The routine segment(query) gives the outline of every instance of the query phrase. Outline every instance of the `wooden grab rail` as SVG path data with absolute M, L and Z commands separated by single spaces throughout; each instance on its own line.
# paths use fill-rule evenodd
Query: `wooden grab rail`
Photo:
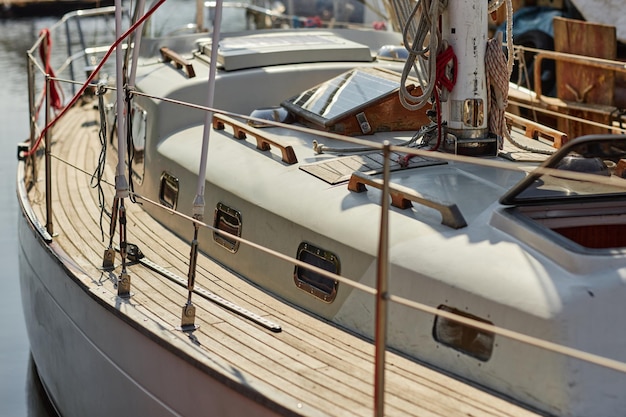
M 237 139 L 245 139 L 249 135 L 256 139 L 257 149 L 264 151 L 269 151 L 272 145 L 280 150 L 282 155 L 282 161 L 290 165 L 299 162 L 292 147 L 288 145 L 283 145 L 268 137 L 260 130 L 237 120 L 221 114 L 213 114 L 213 128 L 216 130 L 224 130 L 226 125 L 230 126 L 233 130 L 233 137 Z
M 180 69 L 184 68 L 188 78 L 194 78 L 196 74 L 194 69 L 192 63 L 174 51 L 167 47 L 161 47 L 160 52 L 164 62 L 166 63 L 171 61 L 175 64 L 176 68 Z
M 440 202 L 431 197 L 427 197 L 419 194 L 413 190 L 396 184 L 390 184 L 389 187 L 391 198 L 391 204 L 395 207 L 402 209 L 412 207 L 412 201 L 439 211 L 442 217 L 441 223 L 452 228 L 457 229 L 467 226 L 465 219 L 456 205 Z M 367 190 L 365 184 L 381 190 L 383 186 L 383 181 L 357 171 L 353 173 L 348 184 L 348 190 L 355 192 L 363 192 Z
M 559 148 L 568 141 L 568 135 L 565 133 L 560 131 L 540 124 L 508 112 L 505 113 L 505 118 L 511 121 L 513 125 L 522 126 L 525 130 L 525 137 L 536 139 L 540 136 L 551 139 L 553 142 L 553 148 Z

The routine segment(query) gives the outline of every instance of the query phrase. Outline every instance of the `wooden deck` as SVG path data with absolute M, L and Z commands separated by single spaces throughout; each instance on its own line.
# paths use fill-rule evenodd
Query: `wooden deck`
M 264 381 L 269 388 L 261 393 L 276 398 L 296 398 L 311 415 L 356 416 L 373 415 L 373 344 L 275 299 L 205 257 L 199 256 L 196 285 L 280 325 L 283 331 L 275 333 L 198 296 L 192 298 L 197 309 L 196 322 L 201 327 L 193 333 L 198 340 L 195 344 L 183 333 L 174 329 L 180 325 L 181 309 L 188 295 L 185 289 L 140 264 L 129 265 L 134 305 L 170 330 L 173 336 L 188 343 L 190 349 L 204 349 L 207 358 L 229 364 L 250 381 Z M 120 274 L 119 255 L 115 271 L 108 275 L 101 270 L 103 253 L 108 243 L 108 217 L 104 219 L 105 238 L 102 242 L 97 192 L 89 183 L 100 152 L 98 113 L 90 104 L 72 110 L 55 126 L 52 145 L 53 209 L 54 240 L 92 277 L 84 282 L 88 287 L 107 288 L 104 298 L 116 293 L 113 277 Z M 489 393 L 388 351 L 386 369 L 386 416 L 499 416 L 522 417 L 536 414 Z M 189 245 L 166 230 L 146 214 L 139 205 L 125 201 L 128 212 L 128 241 L 139 246 L 147 258 L 180 277 L 186 277 Z M 34 210 L 45 225 L 44 182 L 40 181 L 30 192 Z M 111 186 L 105 184 L 106 206 L 110 210 L 113 193 Z M 107 181 L 112 184 L 114 175 L 109 164 L 106 174 Z M 44 164 L 41 160 L 39 178 L 43 179 Z M 77 141 L 70 141 L 70 136 L 79 137 Z M 76 126 L 82 126 L 82 132 L 76 132 Z M 109 157 L 116 151 L 109 149 Z

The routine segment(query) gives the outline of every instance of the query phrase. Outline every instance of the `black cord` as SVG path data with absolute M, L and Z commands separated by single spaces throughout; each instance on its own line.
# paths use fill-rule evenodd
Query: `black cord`
M 98 105 L 100 120 L 100 124 L 99 137 L 101 145 L 101 149 L 96 168 L 91 177 L 90 186 L 97 189 L 98 195 L 98 203 L 100 207 L 100 216 L 99 223 L 103 243 L 105 239 L 104 235 L 103 218 L 105 214 L 110 217 L 108 213 L 105 209 L 105 198 L 102 184 L 102 180 L 105 170 L 107 146 L 107 129 L 106 116 L 104 108 L 104 102 L 103 98 L 106 91 L 106 87 L 103 84 L 98 86 L 96 94 L 98 97 Z

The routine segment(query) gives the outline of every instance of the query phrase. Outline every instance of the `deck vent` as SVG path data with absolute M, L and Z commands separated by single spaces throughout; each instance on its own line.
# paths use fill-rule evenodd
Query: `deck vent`
M 433 336 L 436 341 L 477 359 L 482 361 L 486 361 L 490 359 L 493 350 L 494 340 L 494 334 L 440 316 L 436 316 L 433 329 Z M 494 323 L 445 305 L 440 305 L 438 309 L 452 313 L 488 324 Z
M 236 210 L 231 208 L 220 202 L 215 209 L 213 225 L 215 228 L 236 236 L 241 238 L 242 228 L 242 215 Z M 237 252 L 240 242 L 227 235 L 214 231 L 213 234 L 214 241 L 221 246 L 233 253 Z
M 330 303 L 335 299 L 338 286 L 338 281 L 327 277 L 306 268 L 296 265 L 294 272 L 294 282 L 299 288 L 324 301 Z M 298 247 L 297 256 L 298 260 L 336 274 L 340 274 L 340 265 L 338 257 L 334 254 L 330 252 L 316 247 L 306 242 L 302 242 Z
M 163 172 L 161 176 L 159 194 L 159 199 L 162 204 L 167 207 L 174 210 L 176 209 L 179 190 L 179 180 L 175 177 L 167 172 Z

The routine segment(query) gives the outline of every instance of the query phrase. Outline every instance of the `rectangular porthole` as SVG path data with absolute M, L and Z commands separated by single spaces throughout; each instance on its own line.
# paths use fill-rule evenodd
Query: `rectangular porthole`
M 161 204 L 169 208 L 174 210 L 176 209 L 177 201 L 179 190 L 179 181 L 176 177 L 164 171 L 161 177 L 159 193 L 159 197 Z
M 493 333 L 484 331 L 440 316 L 436 316 L 433 329 L 433 336 L 436 341 L 442 344 L 482 361 L 487 361 L 491 356 L 493 349 L 495 335 Z M 440 305 L 438 309 L 452 313 L 488 324 L 494 323 L 445 305 Z
M 338 286 L 338 281 L 327 277 L 303 267 L 296 265 L 294 272 L 294 282 L 299 288 L 324 301 L 330 303 L 335 299 Z M 338 257 L 332 253 L 314 246 L 308 243 L 304 242 L 299 245 L 297 253 L 297 259 L 306 263 L 336 274 L 340 274 L 340 265 Z
M 239 212 L 227 206 L 222 203 L 218 203 L 215 210 L 213 226 L 218 229 L 236 236 L 240 238 L 242 231 L 242 218 Z M 214 231 L 213 234 L 214 241 L 228 250 L 234 253 L 239 249 L 239 242 L 230 236 Z

